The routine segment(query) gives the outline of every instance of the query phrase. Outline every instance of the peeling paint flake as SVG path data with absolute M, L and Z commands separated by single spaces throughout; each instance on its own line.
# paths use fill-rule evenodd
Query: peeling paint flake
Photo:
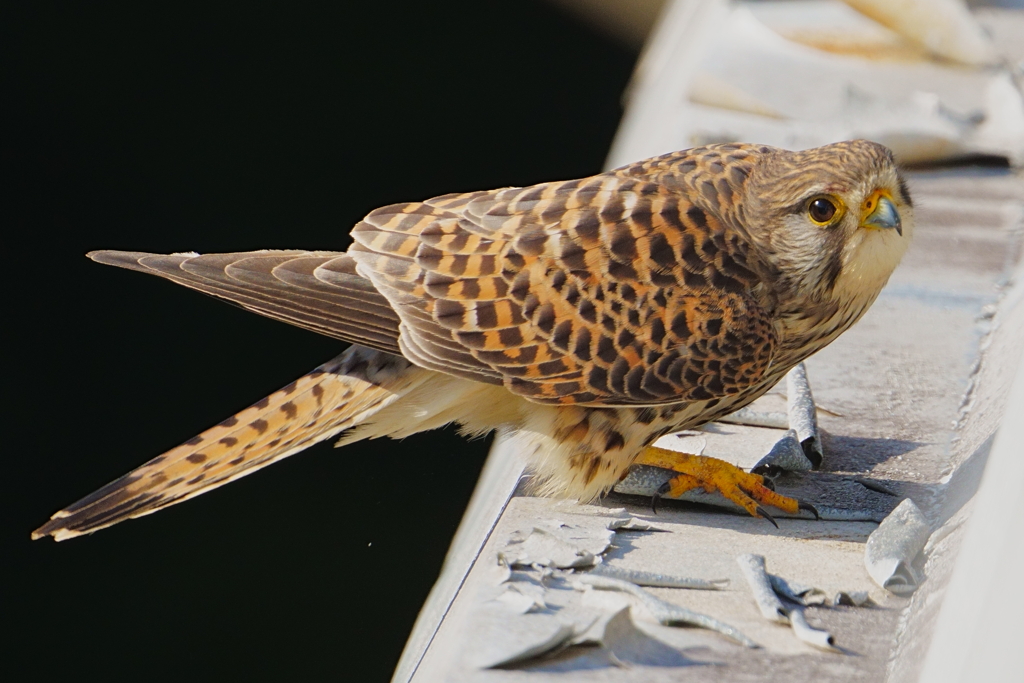
M 869 537 L 865 547 L 865 565 L 870 576 L 879 586 L 898 595 L 912 594 L 924 579 L 923 574 L 913 563 L 924 548 L 931 533 L 930 526 L 918 507 L 909 499 L 905 499 L 881 523 Z

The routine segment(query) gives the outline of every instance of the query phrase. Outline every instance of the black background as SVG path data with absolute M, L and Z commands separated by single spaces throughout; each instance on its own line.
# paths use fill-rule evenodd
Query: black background
M 541 2 L 256 3 L 25 3 L 0 15 L 2 45 L 4 322 L 2 600 L 4 680 L 326 680 L 387 681 L 423 600 L 431 587 L 490 443 L 466 443 L 449 430 L 396 442 L 361 443 L 336 452 L 326 444 L 182 506 L 65 543 L 29 542 L 29 532 L 59 508 L 282 386 L 341 350 L 337 342 L 242 311 L 161 280 L 92 263 L 82 255 L 92 249 L 213 252 L 271 248 L 342 249 L 350 226 L 374 206 L 446 193 L 582 176 L 599 171 L 621 113 L 619 102 L 636 56 Z

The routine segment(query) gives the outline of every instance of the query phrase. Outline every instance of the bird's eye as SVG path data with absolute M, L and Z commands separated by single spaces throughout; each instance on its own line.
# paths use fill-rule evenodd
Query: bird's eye
M 824 197 L 819 197 L 812 200 L 808 206 L 808 214 L 813 221 L 819 224 L 827 224 L 834 218 L 837 212 L 837 207 L 832 201 Z

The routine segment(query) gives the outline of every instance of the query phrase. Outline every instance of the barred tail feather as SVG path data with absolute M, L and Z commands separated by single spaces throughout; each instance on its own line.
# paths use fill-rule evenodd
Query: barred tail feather
M 34 540 L 49 535 L 59 541 L 95 531 L 128 519 L 143 516 L 206 492 L 262 468 L 365 421 L 423 383 L 434 373 L 415 367 L 399 356 L 353 346 L 336 358 L 230 418 L 143 465 L 57 513 L 31 535 Z

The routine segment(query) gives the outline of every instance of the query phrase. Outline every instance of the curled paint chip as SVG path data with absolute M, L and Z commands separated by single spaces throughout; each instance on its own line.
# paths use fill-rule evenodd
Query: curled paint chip
M 777 441 L 766 455 L 753 466 L 752 471 L 758 473 L 765 469 L 773 467 L 789 471 L 808 471 L 813 469 L 812 462 L 808 458 L 800 442 L 796 430 L 790 429 Z
M 865 606 L 871 603 L 870 594 L 866 591 L 841 591 L 836 593 L 832 600 L 832 606 L 838 606 L 843 605 L 860 607 Z
M 495 668 L 528 660 L 550 652 L 566 643 L 575 633 L 574 626 L 552 615 L 543 613 L 531 613 L 512 615 L 503 607 L 496 606 L 479 609 L 472 619 L 473 647 L 465 649 L 468 664 L 477 668 Z
M 632 517 L 611 519 L 607 524 L 605 528 L 615 531 L 650 531 L 663 532 L 667 530 L 655 526 L 649 522 Z
M 814 469 L 819 468 L 824 456 L 824 452 L 817 424 L 816 410 L 804 363 L 799 363 L 787 373 L 787 402 L 789 427 L 794 430 L 805 455 Z
M 664 587 L 704 590 L 723 590 L 729 583 L 729 579 L 700 579 L 622 568 L 602 563 L 590 571 L 590 575 L 602 576 L 630 582 L 639 586 Z
M 820 649 L 833 652 L 841 652 L 841 650 L 835 646 L 835 642 L 833 636 L 829 632 L 811 627 L 807 622 L 802 609 L 798 608 L 788 609 L 788 615 L 791 626 L 794 633 L 799 640 Z
M 770 585 L 776 594 L 795 603 L 802 605 L 824 605 L 828 600 L 827 594 L 821 589 L 804 585 L 794 581 L 790 581 L 774 574 L 768 574 Z
M 716 631 L 749 648 L 759 647 L 755 642 L 734 627 L 711 617 L 662 600 L 644 590 L 635 584 L 618 579 L 587 573 L 575 578 L 574 585 L 581 590 L 591 588 L 624 592 L 634 597 L 663 625 L 672 625 L 687 624 Z
M 914 560 L 924 548 L 931 533 L 930 526 L 918 507 L 909 499 L 904 499 L 881 523 L 866 541 L 864 560 L 868 573 L 879 586 L 897 595 L 909 595 L 923 582 L 923 575 L 914 565 Z
M 615 532 L 604 525 L 591 527 L 550 522 L 545 525 L 536 525 L 527 530 L 519 530 L 513 533 L 498 554 L 499 560 L 506 563 L 511 567 L 522 567 L 539 566 L 563 569 L 593 566 L 601 561 L 600 556 L 609 546 Z
M 694 663 L 681 652 L 639 629 L 633 620 L 630 609 L 627 605 L 615 613 L 604 624 L 597 642 L 608 652 L 613 662 L 619 665 L 650 666 L 683 666 Z
M 768 575 L 764 556 L 752 554 L 744 554 L 737 557 L 737 561 L 747 582 L 751 589 L 753 597 L 758 608 L 764 618 L 775 623 L 788 624 L 789 620 L 786 609 L 773 589 Z

